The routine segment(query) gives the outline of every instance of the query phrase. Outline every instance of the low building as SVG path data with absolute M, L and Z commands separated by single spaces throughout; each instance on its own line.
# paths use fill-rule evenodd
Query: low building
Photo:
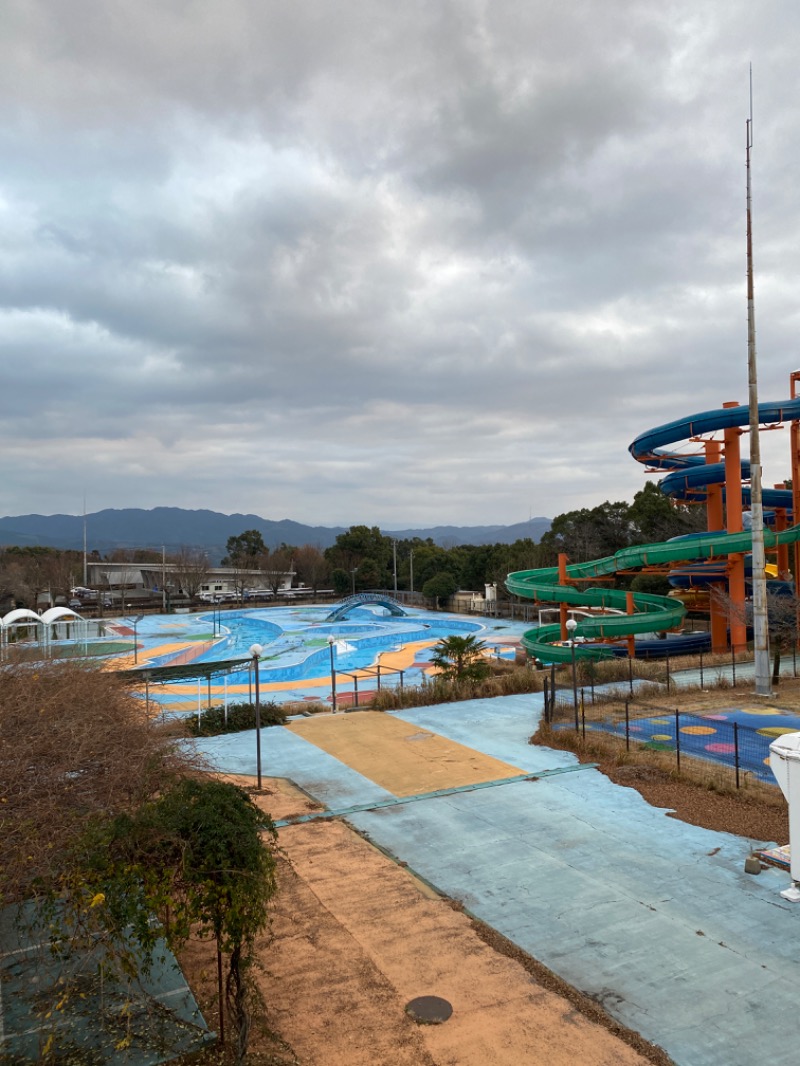
M 176 564 L 165 562 L 139 563 L 87 560 L 87 584 L 96 595 L 91 598 L 108 597 L 107 606 L 159 596 L 167 602 L 188 597 L 188 590 L 181 587 L 185 580 Z M 264 587 L 268 577 L 270 586 L 276 586 L 279 594 L 291 590 L 295 576 L 295 570 L 266 575 L 263 570 L 244 570 L 236 568 L 210 566 L 201 574 L 195 573 L 193 583 L 197 588 L 196 598 L 209 602 L 252 599 L 256 592 L 264 599 L 273 591 Z

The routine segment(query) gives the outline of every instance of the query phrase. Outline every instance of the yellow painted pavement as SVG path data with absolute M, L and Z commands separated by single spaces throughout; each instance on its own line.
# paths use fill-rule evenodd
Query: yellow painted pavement
M 524 771 L 434 733 L 385 714 L 372 712 L 353 712 L 345 714 L 310 718 L 288 723 L 286 728 L 325 751 L 396 796 L 406 796 L 517 776 Z
M 143 665 L 162 655 L 178 653 L 194 646 L 196 642 L 181 641 L 181 642 L 166 643 L 153 648 L 147 649 L 146 653 L 140 648 L 136 665 Z M 111 670 L 131 669 L 134 665 L 134 656 L 132 652 L 106 661 L 105 668 Z M 132 640 L 133 633 L 128 636 L 117 636 L 119 640 Z

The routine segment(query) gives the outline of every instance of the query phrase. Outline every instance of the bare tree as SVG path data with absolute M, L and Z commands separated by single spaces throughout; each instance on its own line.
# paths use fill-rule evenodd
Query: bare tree
M 170 561 L 174 564 L 174 573 L 179 586 L 190 599 L 195 599 L 198 595 L 202 586 L 209 574 L 209 564 L 207 556 L 203 550 L 182 545 Z
M 322 552 L 318 547 L 311 545 L 305 545 L 296 551 L 294 557 L 294 564 L 298 579 L 310 588 L 315 596 L 322 585 L 330 580 L 330 565 Z
M 41 567 L 43 580 L 47 582 L 47 588 L 53 597 L 63 597 L 65 601 L 69 599 L 71 589 L 76 585 L 81 571 L 82 562 L 79 553 L 74 551 L 54 551 L 42 558 Z
M 39 596 L 48 589 L 47 559 L 53 553 L 52 549 L 37 547 L 23 548 L 11 547 L 4 552 L 7 562 L 8 572 L 13 575 L 14 597 L 32 610 L 37 608 Z
M 3 603 L 5 609 L 10 609 L 16 604 L 20 602 L 26 603 L 30 601 L 31 591 L 27 582 L 24 565 L 19 555 L 4 549 L 0 554 L 0 602 Z
M 267 550 L 259 556 L 259 569 L 266 585 L 272 591 L 273 596 L 277 596 L 284 583 L 285 574 L 292 568 L 292 550 L 285 545 L 279 547 L 271 552 Z
M 796 648 L 800 634 L 800 598 L 787 587 L 785 591 L 768 590 L 767 595 L 768 629 L 769 640 L 773 655 L 773 671 L 772 682 L 776 687 L 779 683 L 782 654 Z M 721 589 L 713 588 L 711 595 L 729 620 L 741 622 L 751 627 L 753 618 L 753 606 L 751 600 L 747 600 L 743 607 L 733 601 L 729 594 Z

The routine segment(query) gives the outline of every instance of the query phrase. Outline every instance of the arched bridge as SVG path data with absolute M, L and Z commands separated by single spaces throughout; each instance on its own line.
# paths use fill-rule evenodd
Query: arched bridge
M 345 600 L 327 617 L 326 622 L 343 620 L 354 608 L 368 604 L 377 604 L 388 609 L 393 616 L 406 616 L 406 612 L 400 603 L 386 594 L 369 592 L 363 592 L 350 596 Z

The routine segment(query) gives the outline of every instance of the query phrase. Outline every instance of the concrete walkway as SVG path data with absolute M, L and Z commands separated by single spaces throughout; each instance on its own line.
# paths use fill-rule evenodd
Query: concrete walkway
M 796 943 L 800 927 L 800 907 L 783 902 L 778 892 L 788 884 L 788 875 L 773 869 L 754 877 L 743 873 L 744 860 L 754 845 L 764 844 L 687 825 L 650 806 L 633 790 L 613 785 L 596 770 L 583 771 L 433 798 L 351 815 L 350 822 L 403 862 L 577 987 L 600 1000 L 613 1016 L 667 1050 L 679 1066 L 735 1066 L 761 1060 L 788 1066 L 797 1060 L 792 1029 L 800 972 Z M 418 709 L 394 716 L 527 772 L 575 764 L 574 756 L 528 745 L 538 720 L 542 698 L 528 695 Z M 288 729 L 263 731 L 263 774 L 289 777 L 326 805 L 339 808 L 387 798 L 392 794 Z M 255 741 L 251 733 L 199 742 L 198 746 L 227 772 L 254 773 Z

